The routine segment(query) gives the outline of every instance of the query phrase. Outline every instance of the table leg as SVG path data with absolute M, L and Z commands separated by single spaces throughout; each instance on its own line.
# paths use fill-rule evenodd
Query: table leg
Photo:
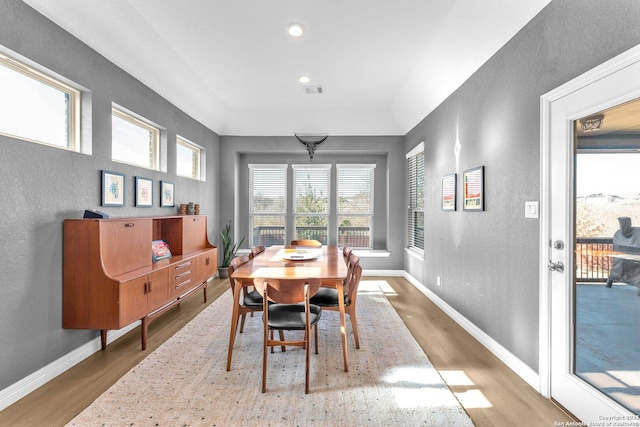
M 347 334 L 346 327 L 345 314 L 344 297 L 343 280 L 336 280 L 336 287 L 338 294 L 340 325 L 341 337 L 342 341 L 344 364 L 344 368 L 345 372 L 348 372 L 348 365 L 347 342 Z
M 228 356 L 227 365 L 227 371 L 230 371 L 231 367 L 231 363 L 234 344 L 237 327 L 239 310 L 239 302 L 240 294 L 242 291 L 242 280 L 234 280 L 233 304 L 232 313 L 229 342 Z

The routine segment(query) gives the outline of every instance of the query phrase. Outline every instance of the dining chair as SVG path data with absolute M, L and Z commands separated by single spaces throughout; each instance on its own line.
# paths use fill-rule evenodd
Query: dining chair
M 291 240 L 290 245 L 290 246 L 295 247 L 309 247 L 318 248 L 322 247 L 322 243 L 320 241 L 316 240 L 302 239 L 298 239 L 300 240 Z
M 265 251 L 265 246 L 259 245 L 260 246 L 255 246 L 251 247 L 251 258 L 255 257 L 256 256 Z
M 345 281 L 344 310 L 349 316 L 352 327 L 356 349 L 360 349 L 357 325 L 356 306 L 358 288 L 362 273 L 362 268 L 359 263 L 359 257 L 351 254 L 349 268 Z M 311 298 L 310 303 L 320 306 L 322 309 L 332 311 L 339 311 L 338 292 L 335 288 L 323 287 Z
M 240 333 L 244 332 L 243 331 L 246 315 L 248 313 L 258 312 L 263 310 L 263 299 L 260 293 L 254 289 L 249 292 L 248 288 L 243 286 L 242 291 L 244 296 L 239 300 L 238 317 L 240 320 Z M 249 255 L 234 257 L 228 268 L 230 286 L 233 294 L 235 291 L 235 281 L 231 276 L 234 271 L 249 260 Z
M 305 394 L 309 394 L 310 341 L 311 331 L 313 328 L 315 340 L 315 353 L 318 354 L 317 329 L 317 324 L 321 316 L 322 309 L 318 306 L 310 303 L 310 299 L 320 288 L 321 280 L 317 278 L 299 279 L 286 279 L 254 278 L 254 284 L 259 293 L 263 296 L 263 313 L 264 327 L 262 393 L 266 392 L 267 357 L 269 347 L 284 346 L 298 346 L 305 349 Z M 285 340 L 281 336 L 279 340 L 273 339 L 273 330 L 300 330 L 305 332 L 303 340 L 291 338 Z
M 347 265 L 349 264 L 349 259 L 353 251 L 354 250 L 350 247 L 345 246 L 344 248 L 343 246 L 343 256 L 344 260 Z

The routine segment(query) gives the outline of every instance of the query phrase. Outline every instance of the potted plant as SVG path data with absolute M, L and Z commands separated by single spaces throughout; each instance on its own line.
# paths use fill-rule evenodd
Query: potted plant
M 228 272 L 227 270 L 231 262 L 235 256 L 240 246 L 244 242 L 245 238 L 244 236 L 239 243 L 235 245 L 232 241 L 231 230 L 231 224 L 227 224 L 221 232 L 223 255 L 223 259 L 221 264 L 219 268 L 219 276 L 222 280 L 228 278 Z

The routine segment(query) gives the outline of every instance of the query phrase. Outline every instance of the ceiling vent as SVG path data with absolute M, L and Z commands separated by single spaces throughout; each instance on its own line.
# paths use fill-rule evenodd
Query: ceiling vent
M 324 89 L 323 86 L 303 86 L 303 88 L 305 92 L 305 94 L 322 94 L 324 93 Z

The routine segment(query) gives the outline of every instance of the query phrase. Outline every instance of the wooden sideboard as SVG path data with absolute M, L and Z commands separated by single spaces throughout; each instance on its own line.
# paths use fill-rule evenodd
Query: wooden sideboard
M 106 349 L 107 331 L 120 329 L 140 319 L 142 350 L 146 348 L 148 326 L 151 321 L 186 297 L 202 288 L 205 302 L 207 281 L 217 273 L 217 248 L 209 243 L 207 236 L 207 217 L 202 215 L 141 217 L 102 219 L 68 219 L 64 221 L 63 318 L 63 328 L 74 329 L 97 329 L 101 331 L 101 348 Z M 171 258 L 152 262 L 152 240 L 164 240 L 168 245 L 172 254 Z

